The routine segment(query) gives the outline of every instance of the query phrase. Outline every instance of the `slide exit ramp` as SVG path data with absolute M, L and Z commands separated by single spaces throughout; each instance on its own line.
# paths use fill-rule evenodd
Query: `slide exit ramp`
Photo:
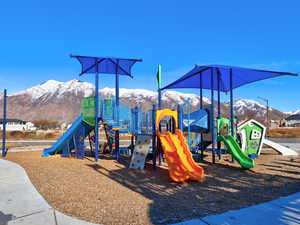
M 75 148 L 74 142 L 77 141 L 73 139 L 76 139 L 79 133 L 85 137 L 82 138 L 85 138 L 94 128 L 95 127 L 89 125 L 83 121 L 83 119 L 82 115 L 76 119 L 68 130 L 64 133 L 62 137 L 60 137 L 56 143 L 50 148 L 44 149 L 42 155 L 43 156 L 47 157 L 55 154 L 62 153 L 63 150 L 67 150 L 68 152 L 73 149 Z
M 254 166 L 254 160 L 245 155 L 241 149 L 238 144 L 233 137 L 229 135 L 228 137 L 220 136 L 218 136 L 218 140 L 223 142 L 225 145 L 227 149 L 232 155 L 233 157 L 243 168 L 248 169 L 253 168 Z
M 284 156 L 295 156 L 299 154 L 296 151 L 279 144 L 270 140 L 266 139 L 265 138 L 263 144 L 264 144 L 270 147 Z

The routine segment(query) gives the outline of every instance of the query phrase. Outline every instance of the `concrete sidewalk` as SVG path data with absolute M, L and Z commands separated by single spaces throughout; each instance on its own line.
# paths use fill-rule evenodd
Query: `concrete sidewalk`
M 36 149 L 29 148 L 27 149 L 9 149 L 7 153 L 8 154 L 11 152 L 26 152 L 37 151 L 41 151 L 44 149 L 40 149 L 36 148 Z M 2 155 L 2 150 L 0 150 L 0 155 Z
M 209 216 L 203 218 L 186 221 L 180 223 L 176 223 L 176 225 L 300 225 L 300 192 L 299 192 L 292 195 L 285 197 L 280 198 L 269 202 L 256 205 L 238 210 L 231 211 L 221 214 Z
M 49 225 L 96 225 L 78 219 L 67 216 L 57 211 L 51 207 L 37 191 L 32 184 L 25 171 L 22 167 L 12 162 L 0 159 L 0 225 Z

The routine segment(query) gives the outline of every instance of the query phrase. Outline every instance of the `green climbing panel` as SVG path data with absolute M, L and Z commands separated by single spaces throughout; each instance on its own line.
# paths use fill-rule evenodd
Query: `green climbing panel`
M 231 121 L 229 119 L 225 118 L 221 118 L 217 120 L 217 134 L 221 136 L 226 136 L 231 135 Z M 234 138 L 236 138 L 236 124 L 237 120 L 235 118 L 234 120 Z
M 83 121 L 87 123 L 87 124 L 91 126 L 95 126 L 95 97 L 87 97 L 83 99 L 82 103 L 82 107 Z
M 103 99 L 103 100 L 100 105 L 100 112 L 102 112 L 101 115 L 102 115 L 102 119 L 105 121 L 113 120 L 114 118 L 114 100 L 112 99 Z

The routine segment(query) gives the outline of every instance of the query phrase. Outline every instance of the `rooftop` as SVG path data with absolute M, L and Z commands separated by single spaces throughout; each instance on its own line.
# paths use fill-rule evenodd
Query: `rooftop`
M 28 122 L 26 121 L 25 121 L 18 119 L 6 119 L 6 121 L 7 123 L 12 122 L 20 123 L 24 123 L 24 124 Z M 3 122 L 3 120 L 1 117 L 0 119 L 0 124 L 4 123 Z
M 294 120 L 300 120 L 300 114 L 295 114 L 293 115 L 292 115 L 286 118 L 287 121 Z

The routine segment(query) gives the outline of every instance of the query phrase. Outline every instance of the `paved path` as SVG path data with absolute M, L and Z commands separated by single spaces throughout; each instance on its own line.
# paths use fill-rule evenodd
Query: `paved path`
M 52 208 L 37 191 L 32 184 L 25 171 L 22 167 L 12 162 L 0 159 L 0 225 L 71 225 L 92 225 L 94 224 L 77 219 L 65 215 Z
M 270 140 L 282 145 L 298 152 L 300 152 L 300 138 L 269 138 Z
M 96 225 L 63 214 L 52 208 L 37 191 L 32 184 L 25 171 L 21 166 L 12 162 L 0 159 L 0 225 L 73 225 Z M 269 202 L 246 208 L 239 210 L 230 211 L 226 213 L 178 223 L 175 225 L 256 225 L 277 224 L 300 225 L 300 191 L 298 193 Z
M 41 151 L 44 149 L 36 148 L 29 148 L 27 149 L 9 149 L 8 152 L 9 155 L 9 152 L 21 152 L 36 151 Z M 2 154 L 2 150 L 0 150 L 0 154 Z

